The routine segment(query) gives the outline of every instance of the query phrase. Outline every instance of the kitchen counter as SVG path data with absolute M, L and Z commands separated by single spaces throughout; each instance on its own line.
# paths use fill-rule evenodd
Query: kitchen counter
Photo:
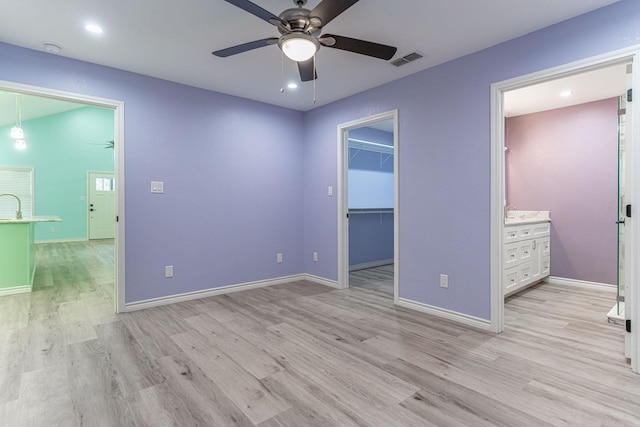
M 30 217 L 21 219 L 9 218 L 0 218 L 0 224 L 6 224 L 4 223 L 11 224 L 29 223 L 44 222 L 62 222 L 61 218 L 57 216 L 34 216 Z
M 22 293 L 31 292 L 36 265 L 35 258 L 34 227 L 37 222 L 61 222 L 61 218 L 54 216 L 34 216 L 22 219 L 8 218 L 0 219 L 0 296 Z

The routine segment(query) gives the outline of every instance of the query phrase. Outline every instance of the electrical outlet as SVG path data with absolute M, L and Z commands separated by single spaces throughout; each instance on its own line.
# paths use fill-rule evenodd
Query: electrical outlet
M 170 266 L 165 266 L 165 278 L 172 278 L 174 273 L 173 270 L 173 265 L 168 265 Z
M 444 274 L 440 274 L 440 287 L 444 288 L 448 288 L 448 275 Z
M 277 263 L 282 263 L 283 261 L 283 253 L 277 253 L 276 260 Z
M 318 262 L 318 252 L 313 252 L 313 260 L 314 262 Z
M 51 227 L 50 230 L 51 233 L 55 233 L 56 232 L 56 228 L 55 227 Z

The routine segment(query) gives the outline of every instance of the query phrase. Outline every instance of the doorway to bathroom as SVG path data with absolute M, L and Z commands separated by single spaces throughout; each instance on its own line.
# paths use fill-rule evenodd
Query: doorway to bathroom
M 387 112 L 338 126 L 338 167 L 339 175 L 338 179 L 339 197 L 338 204 L 339 266 L 339 288 L 353 287 L 364 288 L 385 296 L 397 298 L 398 262 L 398 209 L 397 185 L 398 179 L 398 164 L 397 111 Z
M 124 223 L 122 214 L 124 210 L 123 117 L 123 102 L 82 95 L 10 82 L 1 81 L 0 94 L 8 94 L 8 98 L 17 97 L 21 100 L 22 120 L 27 148 L 12 156 L 17 164 L 27 162 L 34 166 L 35 184 L 35 215 L 57 215 L 63 221 L 44 227 L 35 227 L 36 266 L 32 292 L 16 297 L 18 303 L 28 306 L 41 299 L 44 293 L 36 294 L 35 290 L 52 293 L 57 284 L 67 284 L 55 300 L 66 301 L 72 298 L 73 291 L 88 296 L 101 294 L 104 298 L 93 298 L 92 303 L 108 311 L 107 316 L 124 310 Z M 88 218 L 88 169 L 105 170 L 106 166 L 112 170 L 113 197 L 115 201 L 110 216 L 115 231 L 110 237 L 100 241 L 90 241 Z M 13 145 L 3 141 L 7 149 L 13 149 Z
M 617 293 L 627 300 L 626 320 L 630 322 L 637 314 L 630 308 L 637 294 L 630 287 L 637 265 L 631 256 L 638 231 L 627 217 L 627 205 L 631 205 L 635 193 L 630 183 L 633 170 L 631 124 L 634 114 L 627 103 L 627 91 L 636 77 L 632 73 L 636 52 L 626 51 L 494 84 L 492 92 L 492 329 L 500 333 L 504 327 L 504 301 L 508 255 L 503 250 L 507 233 L 503 230 L 507 203 L 514 204 L 524 211 L 549 211 L 551 219 L 551 286 L 559 286 L 560 292 L 587 289 L 602 293 L 608 292 L 610 304 L 605 311 L 600 303 L 596 321 L 607 323 L 607 310 L 619 308 Z M 565 97 L 555 106 L 513 115 L 510 110 L 521 108 L 514 100 L 519 95 L 528 102 L 535 101 L 544 93 L 544 86 L 554 88 L 556 98 Z M 534 126 L 545 121 L 559 120 L 572 114 L 576 118 L 575 123 L 582 123 L 582 129 L 573 129 L 573 137 L 558 136 L 553 126 Z M 625 353 L 633 368 L 637 373 L 635 338 L 621 326 L 617 331 L 624 335 Z M 583 89 L 572 91 L 571 85 L 590 76 L 600 76 L 584 87 L 589 90 L 591 98 L 572 101 L 566 98 L 581 97 Z M 601 129 L 597 121 L 606 121 L 607 130 L 600 148 L 589 145 L 585 142 Z M 523 158 L 528 164 L 526 173 L 513 173 Z M 532 143 L 526 149 L 512 143 L 528 138 Z M 615 87 L 612 93 L 593 94 L 592 88 L 604 89 Z M 596 114 L 608 116 L 605 120 L 596 119 Z M 535 203 L 536 198 L 545 201 L 545 206 Z M 545 168 L 557 161 L 561 162 L 551 169 Z M 583 256 L 590 248 L 595 251 Z M 575 258 L 580 250 L 581 260 Z M 562 149 L 569 150 L 563 157 Z M 595 238 L 595 244 L 586 243 Z M 582 137 L 574 137 L 582 132 Z

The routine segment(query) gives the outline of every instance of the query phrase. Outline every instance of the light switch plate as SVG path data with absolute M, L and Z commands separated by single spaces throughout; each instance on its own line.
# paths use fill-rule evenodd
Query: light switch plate
M 151 181 L 151 192 L 154 193 L 163 193 L 163 182 L 161 181 Z

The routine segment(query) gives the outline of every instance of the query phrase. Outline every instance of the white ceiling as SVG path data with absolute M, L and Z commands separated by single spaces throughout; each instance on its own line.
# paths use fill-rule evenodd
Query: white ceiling
M 21 118 L 23 122 L 31 119 L 51 115 L 83 107 L 86 105 L 75 103 L 62 101 L 43 97 L 19 94 L 19 103 L 21 114 Z M 17 123 L 16 100 L 16 94 L 11 92 L 6 92 L 0 91 L 0 127 Z
M 576 74 L 507 92 L 504 97 L 504 112 L 506 117 L 511 117 L 575 105 L 619 96 L 626 93 L 627 83 L 626 64 L 623 63 Z M 570 96 L 564 97 L 560 95 L 567 91 L 571 92 Z
M 213 57 L 212 51 L 250 41 L 279 35 L 275 27 L 222 0 L 109 0 L 38 0 L 20 1 L 2 0 L 12 5 L 4 7 L 0 16 L 0 41 L 36 50 L 43 50 L 43 42 L 52 42 L 63 47 L 61 55 L 294 109 L 305 111 L 445 62 L 615 2 L 617 0 L 490 0 L 404 0 L 400 2 L 385 0 L 362 0 L 327 25 L 324 32 L 368 40 L 399 47 L 395 58 L 414 52 L 424 55 L 423 59 L 398 68 L 384 61 L 324 47 L 318 53 L 317 104 L 313 103 L 313 82 L 302 83 L 298 89 L 281 92 L 281 54 L 276 46 L 270 46 L 226 58 Z M 293 6 L 292 0 L 254 0 L 256 4 L 275 14 Z M 285 59 L 285 80 L 300 80 L 295 64 Z M 91 35 L 83 29 L 89 21 L 105 28 L 103 35 Z M 307 9 L 313 9 L 320 1 L 308 0 Z

